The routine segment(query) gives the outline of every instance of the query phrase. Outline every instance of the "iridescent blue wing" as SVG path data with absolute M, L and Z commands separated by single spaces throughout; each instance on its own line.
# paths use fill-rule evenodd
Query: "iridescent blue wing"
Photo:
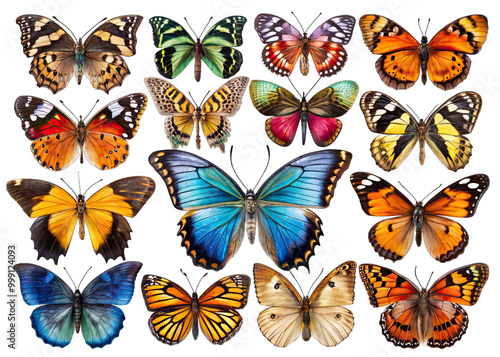
M 114 338 L 118 337 L 120 331 L 123 327 L 123 321 L 125 317 L 121 309 L 111 304 L 124 305 L 128 304 L 132 297 L 134 290 L 136 276 L 142 266 L 141 262 L 124 262 L 102 273 L 89 283 L 82 293 L 82 333 L 85 341 L 91 348 L 102 347 L 111 343 Z
M 187 254 L 191 256 L 194 264 L 209 269 L 219 270 L 224 267 L 227 262 L 237 251 L 244 236 L 245 217 L 243 208 L 245 195 L 236 183 L 223 171 L 211 163 L 198 156 L 186 152 L 174 150 L 165 150 L 152 153 L 149 158 L 150 163 L 165 181 L 174 206 L 181 210 L 189 210 L 179 222 L 180 228 L 178 233 L 182 238 L 182 244 L 187 250 Z
M 339 150 L 324 150 L 301 156 L 293 160 L 275 172 L 262 186 L 256 194 L 258 210 L 259 239 L 265 251 L 280 268 L 287 270 L 301 266 L 308 268 L 308 260 L 314 253 L 315 246 L 319 244 L 319 238 L 323 233 L 321 229 L 322 221 L 316 214 L 306 208 L 324 208 L 328 206 L 332 198 L 337 182 L 349 166 L 352 156 L 350 152 Z
M 21 291 L 24 301 L 29 305 L 43 305 L 34 310 L 31 316 L 32 326 L 36 333 L 36 335 L 46 343 L 56 347 L 64 347 L 70 343 L 75 329 L 73 313 L 73 292 L 65 282 L 52 272 L 40 266 L 31 264 L 17 264 L 14 267 L 20 279 Z

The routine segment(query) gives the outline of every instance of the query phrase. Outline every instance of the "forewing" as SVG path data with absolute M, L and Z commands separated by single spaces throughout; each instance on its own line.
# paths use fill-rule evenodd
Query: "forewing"
M 254 106 L 261 114 L 269 116 L 283 116 L 292 114 L 301 110 L 301 102 L 290 92 L 284 88 L 271 82 L 256 80 L 252 80 L 250 87 L 250 95 Z
M 331 42 L 339 44 L 344 45 L 348 44 L 351 38 L 356 22 L 355 18 L 349 15 L 343 15 L 339 16 L 333 17 L 323 23 L 317 28 L 314 31 L 308 38 L 312 41 L 316 41 Z
M 311 295 L 310 300 L 310 305 L 312 309 L 322 307 L 348 305 L 352 304 L 354 299 L 354 286 L 356 271 L 356 263 L 353 261 L 347 261 L 336 268 L 320 282 Z
M 308 102 L 308 110 L 316 115 L 327 118 L 334 117 L 338 117 L 344 115 L 351 107 L 356 99 L 358 93 L 359 87 L 356 82 L 348 80 L 337 82 L 316 93 Z
M 302 305 L 302 299 L 292 284 L 283 275 L 263 264 L 255 263 L 253 268 L 255 289 L 259 303 L 264 306 L 291 307 L 300 308 Z
M 242 99 L 249 81 L 249 77 L 237 77 L 227 82 L 213 93 L 205 102 L 202 107 L 202 113 L 207 114 L 216 114 L 229 117 L 235 115 L 240 108 L 242 103 Z
M 302 34 L 293 26 L 279 16 L 268 14 L 263 13 L 256 16 L 254 23 L 254 27 L 263 43 L 271 43 L 279 41 L 298 40 L 302 39 Z

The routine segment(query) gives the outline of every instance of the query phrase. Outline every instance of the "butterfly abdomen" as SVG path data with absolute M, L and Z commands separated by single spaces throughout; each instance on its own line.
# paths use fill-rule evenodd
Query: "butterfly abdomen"
M 419 143 L 419 161 L 421 165 L 423 165 L 425 160 L 425 137 L 426 123 L 421 119 L 419 122 L 419 133 L 418 137 Z
M 305 32 L 303 35 L 302 46 L 302 50 L 300 58 L 300 68 L 301 72 L 305 77 L 308 73 L 309 69 L 308 60 L 309 52 L 309 48 L 307 35 Z
M 196 44 L 195 45 L 195 62 L 194 69 L 195 73 L 194 73 L 196 82 L 199 82 L 201 78 L 201 68 L 202 50 L 202 46 L 200 40 L 201 39 L 198 39 Z
M 302 337 L 304 341 L 309 341 L 311 337 L 310 322 L 310 308 L 309 299 L 307 296 L 303 298 L 302 303 L 302 310 L 303 322 Z
M 80 291 L 77 289 L 74 293 L 74 298 L 73 296 L 74 301 L 73 308 L 73 315 L 75 323 L 75 327 L 76 333 L 79 333 L 81 325 L 82 309 L 82 297 Z
M 302 137 L 302 142 L 303 146 L 305 144 L 307 127 L 308 119 L 308 109 L 307 100 L 306 102 L 305 96 L 303 96 L 302 101 L 302 106 L 300 116 L 301 123 Z
M 427 64 L 429 56 L 428 45 L 426 36 L 423 36 L 421 41 L 420 50 L 421 69 L 422 73 L 422 82 L 425 86 L 427 79 Z
M 425 344 L 429 339 L 433 337 L 434 329 L 432 319 L 432 313 L 429 302 L 429 297 L 428 293 L 424 287 L 419 295 L 418 316 L 418 320 L 417 324 L 418 328 L 418 339 L 421 344 Z

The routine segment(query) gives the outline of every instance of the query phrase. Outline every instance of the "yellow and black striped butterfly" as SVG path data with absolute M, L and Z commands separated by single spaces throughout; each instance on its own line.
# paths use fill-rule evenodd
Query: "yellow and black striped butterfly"
M 469 134 L 473 129 L 482 106 L 482 100 L 479 94 L 472 92 L 463 92 L 456 94 L 431 113 L 425 121 L 421 119 L 417 121 L 404 107 L 388 95 L 374 91 L 368 91 L 361 97 L 360 104 L 369 129 L 373 132 L 383 134 L 375 138 L 371 145 L 371 151 L 377 165 L 387 172 L 399 167 L 418 141 L 420 150 L 419 159 L 422 166 L 425 159 L 424 147 L 426 142 L 443 165 L 453 171 L 463 168 L 468 164 L 472 149 L 472 143 L 462 134 Z
M 220 279 L 209 287 L 199 298 L 195 290 L 191 296 L 180 286 L 168 279 L 154 275 L 144 275 L 141 286 L 147 309 L 154 312 L 148 321 L 151 332 L 160 342 L 172 345 L 179 343 L 184 340 L 192 328 L 194 340 L 197 340 L 200 324 L 201 330 L 208 340 L 214 344 L 222 344 L 232 338 L 241 327 L 243 320 L 241 316 L 236 310 L 244 308 L 248 301 L 248 293 L 251 280 L 247 275 L 233 275 Z
M 151 94 L 160 114 L 166 116 L 165 123 L 165 131 L 173 149 L 188 145 L 194 125 L 196 128 L 196 145 L 200 150 L 201 143 L 199 131 L 201 127 L 210 147 L 219 147 L 221 152 L 225 153 L 225 145 L 230 134 L 230 124 L 227 118 L 236 114 L 242 103 L 242 98 L 249 81 L 249 77 L 237 77 L 227 82 L 212 94 L 200 107 L 193 105 L 183 93 L 169 82 L 159 78 L 145 77 L 145 83 Z
M 34 247 L 38 252 L 38 258 L 53 259 L 56 265 L 60 255 L 66 255 L 77 223 L 79 221 L 79 237 L 84 240 L 86 224 L 95 253 L 103 256 L 105 260 L 115 259 L 120 256 L 125 259 L 124 250 L 129 244 L 131 228 L 125 217 L 134 217 L 152 195 L 155 189 L 155 182 L 150 178 L 142 176 L 135 176 L 121 179 L 113 182 L 93 194 L 89 199 L 85 200 L 84 194 L 79 194 L 76 198 L 60 187 L 47 181 L 32 179 L 18 179 L 7 182 L 7 191 L 30 218 L 37 218 L 30 229 Z

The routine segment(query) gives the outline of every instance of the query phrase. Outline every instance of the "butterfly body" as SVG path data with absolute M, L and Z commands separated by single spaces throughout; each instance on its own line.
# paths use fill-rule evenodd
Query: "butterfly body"
M 414 236 L 418 247 L 423 240 L 427 249 L 433 258 L 441 262 L 445 262 L 454 259 L 463 253 L 468 243 L 469 237 L 467 231 L 457 222 L 446 217 L 472 217 L 475 213 L 479 201 L 489 187 L 489 177 L 483 174 L 470 175 L 446 187 L 424 204 L 420 201 L 413 203 L 392 185 L 378 176 L 364 172 L 356 172 L 351 175 L 351 183 L 360 201 L 361 206 L 365 213 L 372 216 L 395 216 L 376 223 L 369 231 L 368 238 L 374 249 L 381 257 L 395 261 L 402 259 L 410 249 Z
M 380 322 L 383 334 L 387 340 L 402 348 L 415 348 L 422 344 L 426 344 L 431 347 L 445 348 L 454 345 L 466 331 L 469 323 L 469 319 L 466 311 L 461 305 L 471 306 L 476 303 L 489 276 L 489 268 L 486 264 L 476 263 L 455 269 L 440 277 L 429 289 L 416 286 L 413 282 L 391 269 L 372 264 L 363 264 L 359 266 L 359 272 L 369 297 L 372 306 L 377 307 L 389 305 L 381 315 Z

